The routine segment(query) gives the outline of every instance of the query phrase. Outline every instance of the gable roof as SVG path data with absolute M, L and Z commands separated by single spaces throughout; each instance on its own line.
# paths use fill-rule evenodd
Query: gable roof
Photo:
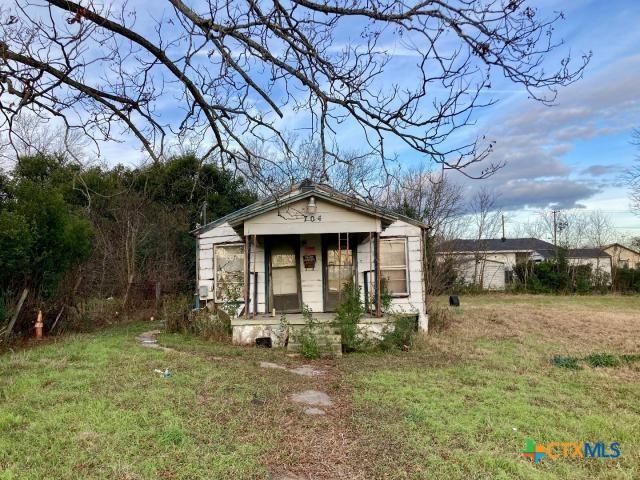
M 567 258 L 612 258 L 609 254 L 603 250 L 598 248 L 578 248 L 574 249 L 570 249 L 567 254 Z
M 545 241 L 530 237 L 530 238 L 485 239 L 484 240 L 466 239 L 456 239 L 444 242 L 439 245 L 438 251 L 445 252 L 466 252 L 489 251 L 495 251 L 512 252 L 517 251 L 522 252 L 551 250 L 555 248 L 553 244 Z
M 500 252 L 536 252 L 546 259 L 551 258 L 555 250 L 555 246 L 548 242 L 531 237 L 529 238 L 497 239 L 476 240 L 472 239 L 455 239 L 450 241 L 444 242 L 439 245 L 438 251 L 443 253 L 464 252 L 462 253 L 491 251 Z M 567 258 L 610 258 L 610 255 L 603 250 L 598 248 L 576 248 L 567 250 Z
M 199 234 L 228 222 L 233 227 L 237 227 L 247 220 L 256 216 L 312 196 L 343 207 L 369 215 L 381 218 L 383 225 L 387 226 L 398 219 L 422 228 L 428 228 L 426 224 L 406 216 L 394 212 L 386 208 L 367 203 L 352 196 L 347 195 L 329 186 L 312 182 L 307 179 L 293 186 L 290 190 L 280 194 L 260 200 L 248 206 L 194 229 L 190 233 Z
M 605 246 L 604 245 L 603 250 L 605 250 L 611 248 L 619 248 L 627 250 L 637 255 L 640 255 L 640 252 L 634 249 L 616 242 Z

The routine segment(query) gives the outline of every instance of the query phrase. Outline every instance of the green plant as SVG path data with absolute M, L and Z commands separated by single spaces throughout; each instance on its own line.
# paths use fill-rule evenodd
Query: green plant
M 552 364 L 557 367 L 562 368 L 574 370 L 578 370 L 582 368 L 578 363 L 578 359 L 574 357 L 566 356 L 554 356 L 552 360 Z
M 295 335 L 295 340 L 299 345 L 300 352 L 306 359 L 317 359 L 320 355 L 320 345 L 317 334 L 318 324 L 317 326 L 317 321 L 313 316 L 311 309 L 305 304 L 303 307 L 302 315 L 305 320 L 305 324 Z
M 583 359 L 593 367 L 618 367 L 621 363 L 619 358 L 613 354 L 603 353 L 598 353 L 594 354 L 590 354 Z
M 632 363 L 638 361 L 640 361 L 640 354 L 624 354 L 620 356 L 621 360 L 626 363 Z
M 390 314 L 391 326 L 384 329 L 379 345 L 379 348 L 384 351 L 389 351 L 395 349 L 407 349 L 412 347 L 417 328 L 416 318 L 412 316 L 407 316 L 399 314 Z
M 353 284 L 353 281 L 345 284 L 341 293 L 341 300 L 336 310 L 336 316 L 333 322 L 333 326 L 338 330 L 341 336 L 342 348 L 345 353 L 355 351 L 361 347 L 364 340 L 358 326 L 361 317 L 365 312 L 365 307 L 361 300 L 361 289 Z

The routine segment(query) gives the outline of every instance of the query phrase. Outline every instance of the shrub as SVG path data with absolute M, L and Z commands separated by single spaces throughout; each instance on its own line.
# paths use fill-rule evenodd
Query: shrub
M 620 359 L 616 356 L 611 354 L 603 353 L 589 354 L 584 360 L 588 363 L 593 367 L 616 367 L 620 365 Z
M 344 353 L 356 351 L 362 346 L 363 340 L 361 333 L 358 326 L 361 317 L 365 312 L 365 308 L 361 300 L 361 289 L 357 287 L 351 282 L 344 285 L 341 296 L 341 301 L 337 307 L 335 320 L 333 321 L 333 325 L 339 332 L 341 336 L 342 348 Z
M 192 319 L 190 315 L 191 308 L 190 307 L 189 297 L 181 296 L 177 296 L 173 297 L 168 297 L 163 300 L 162 309 L 160 314 L 160 318 L 164 323 L 165 328 L 167 332 L 185 333 L 190 332 L 190 324 Z
M 385 329 L 382 334 L 382 338 L 379 345 L 380 349 L 384 351 L 389 351 L 395 349 L 409 349 L 413 344 L 415 335 L 417 331 L 417 324 L 415 318 L 396 314 L 391 314 L 392 323 L 393 327 Z
M 640 292 L 640 268 L 617 268 L 614 275 L 613 284 L 616 291 L 623 292 Z
M 578 359 L 574 357 L 566 356 L 554 356 L 552 360 L 552 364 L 557 367 L 562 368 L 574 370 L 582 369 L 581 368 L 578 363 Z
M 317 359 L 320 355 L 320 346 L 317 334 L 317 320 L 313 317 L 311 309 L 306 305 L 304 305 L 302 314 L 305 320 L 305 324 L 294 336 L 295 341 L 299 344 L 300 353 L 307 359 Z

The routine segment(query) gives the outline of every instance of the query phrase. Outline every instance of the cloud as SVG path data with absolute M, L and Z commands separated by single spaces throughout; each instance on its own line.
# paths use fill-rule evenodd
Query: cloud
M 561 91 L 557 104 L 549 107 L 527 100 L 517 98 L 509 104 L 509 108 L 488 116 L 483 122 L 486 138 L 496 141 L 494 151 L 489 161 L 496 163 L 504 163 L 505 167 L 485 181 L 469 183 L 470 191 L 483 187 L 501 194 L 500 203 L 504 208 L 546 207 L 552 205 L 567 208 L 579 206 L 581 202 L 600 192 L 609 185 L 605 181 L 595 182 L 593 177 L 600 177 L 618 172 L 621 167 L 602 163 L 586 166 L 584 157 L 572 162 L 566 161 L 579 141 L 592 141 L 623 132 L 630 132 L 640 115 L 640 55 L 633 55 L 621 59 L 605 68 Z M 477 165 L 469 173 L 476 173 L 485 165 Z
M 588 175 L 593 177 L 597 177 L 606 175 L 612 173 L 616 173 L 620 171 L 619 167 L 612 165 L 592 165 L 582 170 L 580 173 L 584 175 Z

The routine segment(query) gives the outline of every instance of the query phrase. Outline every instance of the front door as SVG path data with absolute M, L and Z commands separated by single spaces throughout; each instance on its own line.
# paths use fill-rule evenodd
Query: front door
M 270 286 L 270 305 L 271 309 L 275 308 L 277 313 L 292 312 L 301 312 L 300 284 L 299 261 L 299 253 L 298 243 L 295 237 L 273 237 L 270 242 L 269 254 Z
M 323 270 L 324 310 L 328 312 L 334 312 L 341 299 L 341 295 L 344 290 L 345 284 L 354 281 L 355 273 L 354 250 L 356 240 L 351 236 L 347 242 L 346 233 L 341 236 L 339 245 L 338 234 L 328 234 L 323 237 Z

